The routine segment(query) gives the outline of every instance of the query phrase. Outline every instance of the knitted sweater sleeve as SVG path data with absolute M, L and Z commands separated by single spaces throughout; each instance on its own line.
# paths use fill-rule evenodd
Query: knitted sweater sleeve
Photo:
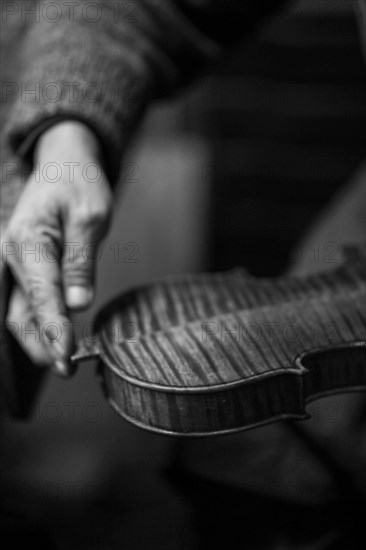
M 8 136 L 13 150 L 22 158 L 29 157 L 33 145 L 41 132 L 55 122 L 70 119 L 82 121 L 93 130 L 101 142 L 106 162 L 107 172 L 112 182 L 117 179 L 123 147 L 147 106 L 153 98 L 168 96 L 197 75 L 211 62 L 218 60 L 227 48 L 253 28 L 258 20 L 278 5 L 279 1 L 203 0 L 109 0 L 88 1 L 40 0 L 35 2 L 20 3 L 24 9 L 23 17 L 28 17 L 30 22 L 24 44 L 25 69 L 21 77 L 20 92 L 9 118 Z

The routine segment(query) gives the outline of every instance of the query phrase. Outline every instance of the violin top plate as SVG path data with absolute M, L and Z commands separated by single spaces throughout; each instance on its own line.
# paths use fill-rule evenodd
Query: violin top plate
M 366 304 L 365 257 L 357 253 L 333 270 L 302 277 L 283 277 L 276 279 L 256 279 L 240 268 L 226 273 L 189 275 L 169 278 L 151 285 L 127 292 L 104 308 L 96 321 L 102 358 L 117 375 L 144 386 L 150 384 L 168 391 L 198 391 L 219 389 L 224 385 L 249 383 L 278 374 L 303 374 L 304 368 L 295 357 L 309 351 L 366 339 L 365 302 Z

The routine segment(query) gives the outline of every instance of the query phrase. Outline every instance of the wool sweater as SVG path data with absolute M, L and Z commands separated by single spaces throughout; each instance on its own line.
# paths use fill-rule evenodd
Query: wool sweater
M 129 1 L 101 0 L 91 3 L 86 0 L 68 3 L 61 0 L 54 2 L 45 1 L 16 3 L 4 10 L 3 20 L 20 20 L 26 27 L 22 48 L 24 69 L 21 73 L 7 132 L 12 149 L 22 158 L 28 157 L 37 136 L 49 125 L 59 120 L 76 119 L 91 127 L 99 138 L 104 152 L 106 170 L 112 182 L 116 181 L 121 160 L 121 152 L 151 100 L 171 95 L 191 80 L 209 64 L 218 60 L 230 46 L 254 29 L 259 20 L 279 6 L 279 0 L 242 2 L 235 0 L 147 0 Z M 14 91 L 9 87 L 8 96 Z

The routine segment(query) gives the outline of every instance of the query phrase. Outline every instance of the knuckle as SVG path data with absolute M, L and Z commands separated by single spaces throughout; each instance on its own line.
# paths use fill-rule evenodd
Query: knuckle
M 33 314 L 38 322 L 47 318 L 48 320 L 57 321 L 60 317 L 63 307 L 62 301 L 54 289 L 48 288 L 45 284 L 44 278 L 40 275 L 34 273 L 27 277 L 26 295 L 30 310 Z
M 99 224 L 97 225 L 104 223 L 108 216 L 108 210 L 102 206 L 98 206 L 100 207 L 94 208 L 90 211 L 90 220 L 92 224 Z
M 77 267 L 75 266 L 68 267 L 64 266 L 63 272 L 64 284 L 68 286 L 81 286 L 79 287 L 88 286 L 92 286 L 95 279 L 93 270 L 90 266 L 90 263 L 87 267 L 85 264 Z
M 87 208 L 81 208 L 77 213 L 77 220 L 80 225 L 88 227 L 103 223 L 108 216 L 108 210 L 100 205 L 94 205 L 96 206 L 91 206 Z
M 33 276 L 28 278 L 27 285 L 27 296 L 30 306 L 32 310 L 36 310 L 46 305 L 47 305 L 48 299 L 47 293 L 44 290 L 44 281 L 39 277 Z
M 98 236 L 102 231 L 104 227 L 108 226 L 110 215 L 110 210 L 107 205 L 98 204 L 86 207 L 82 207 L 75 211 L 73 217 L 75 227 L 86 235 Z
M 85 247 L 81 247 L 79 251 L 72 258 L 68 258 L 68 261 L 65 261 L 63 268 L 65 275 L 71 276 L 74 274 L 84 274 L 86 275 L 90 273 L 92 263 L 93 263 L 95 255 L 90 253 L 87 255 Z

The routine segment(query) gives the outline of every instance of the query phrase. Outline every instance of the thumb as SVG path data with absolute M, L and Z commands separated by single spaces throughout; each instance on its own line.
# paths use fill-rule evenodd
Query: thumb
M 98 256 L 98 247 L 101 239 L 105 233 L 105 228 L 108 217 L 104 211 L 93 211 L 89 210 L 84 214 L 80 214 L 71 218 L 65 229 L 65 240 L 62 264 L 64 292 L 66 305 L 70 309 L 75 310 L 87 308 L 92 302 L 94 297 L 95 275 Z

